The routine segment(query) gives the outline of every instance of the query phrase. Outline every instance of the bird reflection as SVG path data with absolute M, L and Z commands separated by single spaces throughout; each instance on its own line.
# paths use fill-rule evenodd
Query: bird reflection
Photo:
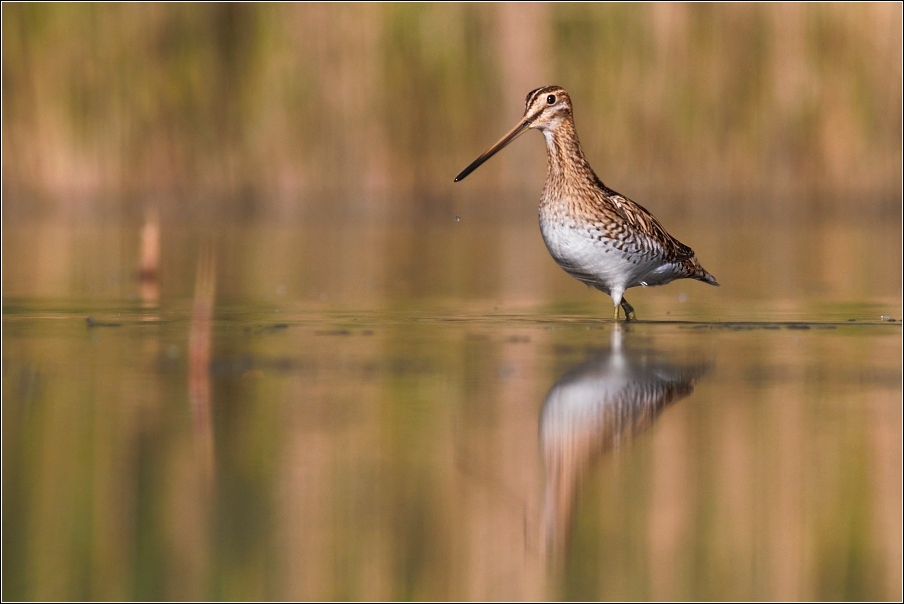
M 582 480 L 592 466 L 604 454 L 617 448 L 651 426 L 666 406 L 692 393 L 695 382 L 706 372 L 707 364 L 672 362 L 662 351 L 649 348 L 627 349 L 622 343 L 626 337 L 623 326 L 614 325 L 610 351 L 596 354 L 561 377 L 548 393 L 541 412 L 540 425 L 541 449 L 544 457 L 546 485 L 544 509 L 544 528 L 547 552 L 553 555 L 564 551 L 568 541 L 574 504 L 580 489 Z

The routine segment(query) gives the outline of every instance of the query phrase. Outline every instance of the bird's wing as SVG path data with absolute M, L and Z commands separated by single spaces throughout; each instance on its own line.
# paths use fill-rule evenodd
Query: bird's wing
M 689 247 L 670 235 L 654 216 L 642 206 L 631 200 L 613 191 L 607 196 L 611 203 L 611 207 L 621 218 L 624 225 L 638 241 L 644 241 L 646 245 L 656 246 L 675 260 L 684 260 L 694 257 L 694 251 Z

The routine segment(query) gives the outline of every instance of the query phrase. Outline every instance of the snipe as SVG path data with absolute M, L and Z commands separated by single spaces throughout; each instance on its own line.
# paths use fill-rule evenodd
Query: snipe
M 718 286 L 716 279 L 699 264 L 692 249 L 671 236 L 645 208 L 605 186 L 592 169 L 585 158 L 575 130 L 571 101 L 567 92 L 559 86 L 548 86 L 531 91 L 526 97 L 524 117 L 514 128 L 455 177 L 455 182 L 461 181 L 488 159 L 529 129 L 539 129 L 545 137 L 547 149 L 547 176 L 539 207 L 539 219 L 542 236 L 550 253 L 559 266 L 575 278 L 611 296 L 614 303 L 614 319 L 619 320 L 619 305 L 624 309 L 626 320 L 636 320 L 634 309 L 623 296 L 626 289 L 638 286 L 664 285 L 676 279 L 690 278 Z

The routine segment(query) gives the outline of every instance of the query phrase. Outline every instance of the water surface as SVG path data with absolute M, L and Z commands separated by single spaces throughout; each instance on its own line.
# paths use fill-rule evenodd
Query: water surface
M 901 592 L 901 342 L 899 226 L 845 229 L 840 225 L 817 226 L 801 238 L 773 229 L 779 249 L 760 245 L 766 229 L 743 227 L 733 236 L 696 230 L 695 248 L 724 287 L 685 282 L 628 293 L 643 322 L 617 326 L 611 322 L 611 301 L 567 278 L 545 254 L 535 225 L 494 227 L 451 223 L 427 228 L 256 226 L 212 233 L 160 227 L 160 262 L 151 277 L 138 269 L 146 252 L 142 227 L 26 225 L 4 231 L 3 372 L 3 594 L 7 599 L 739 599 L 897 599 Z M 870 253 L 888 253 L 885 267 L 868 263 Z M 843 256 L 817 243 L 844 240 Z M 778 249 L 800 251 L 784 264 Z
M 4 317 L 4 545 L 6 594 L 19 598 L 523 599 L 889 598 L 900 586 L 901 325 L 885 323 L 643 323 L 620 327 L 594 318 L 537 313 L 469 314 L 282 311 L 232 306 L 205 319 L 203 310 L 163 306 L 150 312 L 135 305 L 98 308 L 89 323 L 85 308 L 10 304 Z

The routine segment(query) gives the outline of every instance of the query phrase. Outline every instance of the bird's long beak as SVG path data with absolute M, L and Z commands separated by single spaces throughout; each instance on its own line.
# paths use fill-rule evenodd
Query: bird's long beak
M 528 129 L 533 120 L 533 118 L 525 117 L 508 133 L 501 139 L 476 159 L 459 174 L 454 180 L 455 183 L 461 181 L 491 157 L 514 140 Z

